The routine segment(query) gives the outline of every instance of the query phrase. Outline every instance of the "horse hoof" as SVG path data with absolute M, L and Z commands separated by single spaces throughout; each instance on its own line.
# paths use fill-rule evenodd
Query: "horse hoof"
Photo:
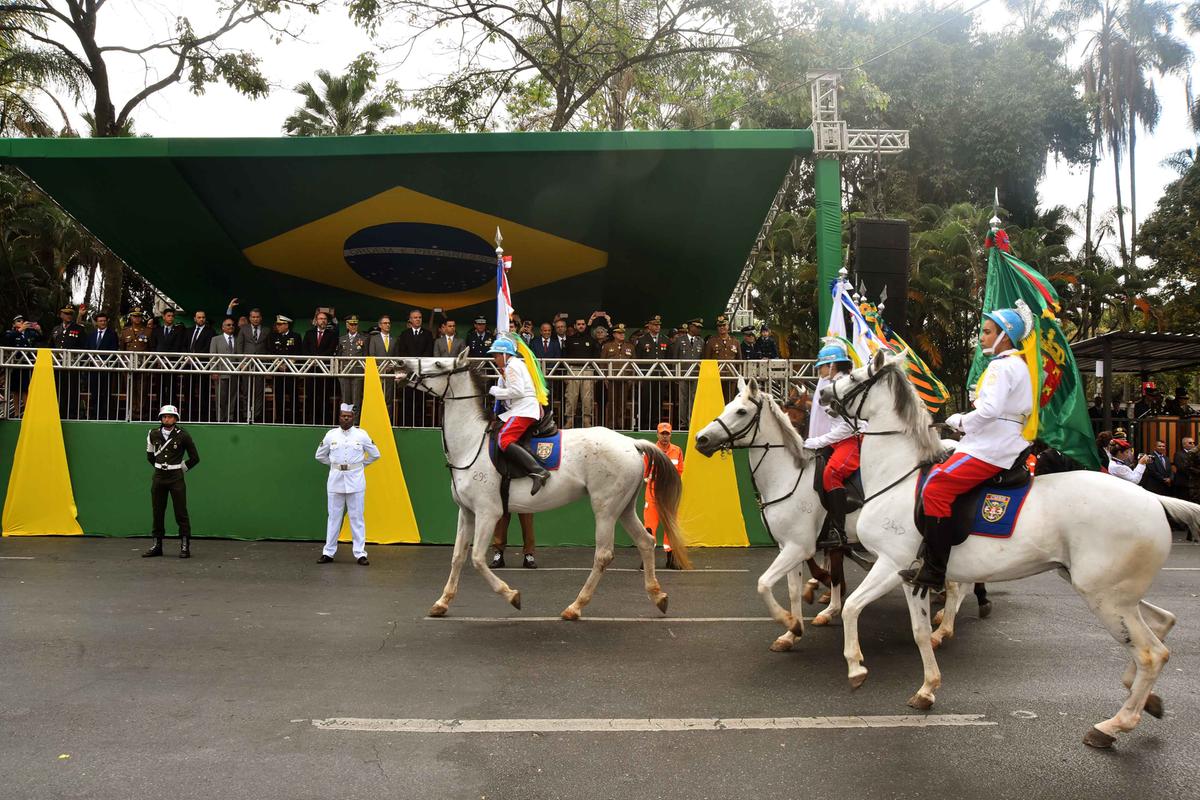
M 434 617 L 440 617 L 445 616 L 449 607 L 440 603 L 435 603 L 430 609 L 427 616 Z
M 580 619 L 580 612 L 568 606 L 561 614 L 561 618 L 568 621 L 574 621 Z
M 939 626 L 942 624 L 944 616 L 944 610 L 938 610 L 933 617 L 932 621 L 932 625 Z
M 990 615 L 992 611 L 992 604 L 989 600 L 979 605 L 979 615 L 980 619 L 987 619 Z
M 514 591 L 513 595 L 509 599 L 510 604 L 515 608 L 519 610 L 521 607 L 521 596 L 519 591 Z
M 818 600 L 818 604 L 828 604 L 831 600 L 831 592 L 824 592 Z
M 1164 715 L 1164 706 L 1161 697 L 1151 692 L 1146 701 L 1144 708 L 1145 712 L 1157 719 L 1162 719 Z
M 668 594 L 662 594 L 655 602 L 656 607 L 660 610 L 661 613 L 666 614 L 668 609 Z
M 1083 743 L 1090 747 L 1098 749 L 1111 749 L 1115 741 L 1115 737 L 1107 734 L 1093 726 L 1083 737 Z
M 825 626 L 829 625 L 831 621 L 830 617 L 823 613 L 818 615 L 811 621 L 814 626 Z
M 919 693 L 917 693 L 908 700 L 907 705 L 915 709 L 923 711 L 927 711 L 933 706 L 934 702 L 933 698 L 924 696 Z
M 937 650 L 951 638 L 949 635 L 939 636 L 934 634 L 931 638 L 932 649 Z
M 802 593 L 802 599 L 805 604 L 812 604 L 815 596 L 815 581 L 809 581 L 806 585 Z
M 768 649 L 772 652 L 787 652 L 792 650 L 793 646 L 793 641 L 787 637 L 781 636 L 774 641 Z
M 856 690 L 861 687 L 867 678 L 868 673 L 864 670 L 862 673 L 851 675 L 849 679 L 850 686 L 852 690 Z

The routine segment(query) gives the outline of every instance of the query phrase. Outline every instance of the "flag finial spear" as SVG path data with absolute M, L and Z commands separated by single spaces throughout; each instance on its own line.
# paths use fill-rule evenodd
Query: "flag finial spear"
M 998 187 L 994 187 L 994 197 L 993 216 L 989 221 L 992 230 L 995 231 L 999 229 L 1002 220 L 999 217 L 999 208 L 1000 208 L 998 192 Z
M 498 256 L 503 254 L 502 242 L 503 240 L 502 234 L 498 225 L 497 227 L 495 236 L 496 252 Z

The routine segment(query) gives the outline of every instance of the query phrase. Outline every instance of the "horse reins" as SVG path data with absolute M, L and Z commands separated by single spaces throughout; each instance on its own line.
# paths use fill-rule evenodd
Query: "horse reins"
M 418 389 L 423 385 L 425 391 L 443 401 L 473 399 L 481 398 L 489 395 L 482 393 L 466 395 L 451 395 L 449 376 L 472 370 L 472 366 L 464 366 L 456 367 L 450 370 L 426 374 L 421 371 L 421 360 L 417 359 L 417 371 L 411 374 L 405 381 L 406 385 L 410 385 L 414 389 Z M 475 455 L 467 465 L 457 466 L 450 462 L 444 420 L 441 429 L 441 437 L 446 467 L 453 471 L 464 471 L 470 469 L 477 461 L 488 438 L 488 431 L 486 425 Z M 446 388 L 443 392 L 439 393 L 427 382 L 426 378 L 447 376 Z

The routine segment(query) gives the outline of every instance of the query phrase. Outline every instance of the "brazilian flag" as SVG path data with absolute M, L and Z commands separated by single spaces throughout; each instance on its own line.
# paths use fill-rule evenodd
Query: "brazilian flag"
M 1018 300 L 1023 300 L 1034 314 L 1034 331 L 1026 338 L 1021 350 L 1029 370 L 1034 393 L 1033 410 L 1024 432 L 1027 440 L 1039 439 L 1089 469 L 1100 469 L 1087 409 L 1082 380 L 1069 345 L 1056 316 L 1061 307 L 1057 294 L 1045 277 L 1010 253 L 1007 237 L 1002 230 L 988 237 L 988 266 L 983 311 L 1015 307 Z M 976 385 L 989 360 L 978 344 L 967 385 Z

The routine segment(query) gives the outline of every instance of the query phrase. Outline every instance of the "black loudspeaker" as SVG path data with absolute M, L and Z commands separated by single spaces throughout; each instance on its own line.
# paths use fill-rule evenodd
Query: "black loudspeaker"
M 857 219 L 854 240 L 854 284 L 856 288 L 861 284 L 865 286 L 868 299 L 876 304 L 885 287 L 888 291 L 883 315 L 888 324 L 901 336 L 907 338 L 907 313 L 910 233 L 908 221 L 902 220 Z

